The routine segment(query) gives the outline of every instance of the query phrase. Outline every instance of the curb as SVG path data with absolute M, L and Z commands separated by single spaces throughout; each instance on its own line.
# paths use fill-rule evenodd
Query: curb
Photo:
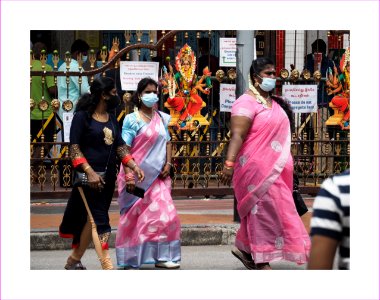
M 234 224 L 228 225 L 223 224 L 219 225 L 181 225 L 181 245 L 184 246 L 220 245 L 232 245 L 235 240 L 236 234 L 239 224 Z M 58 232 L 47 231 L 43 232 L 32 232 L 30 239 L 30 247 L 31 251 L 44 250 L 67 250 L 71 249 L 71 239 L 66 239 L 59 237 Z M 115 245 L 116 230 L 112 229 L 109 241 L 109 247 L 114 249 Z M 89 247 L 93 248 L 92 242 Z

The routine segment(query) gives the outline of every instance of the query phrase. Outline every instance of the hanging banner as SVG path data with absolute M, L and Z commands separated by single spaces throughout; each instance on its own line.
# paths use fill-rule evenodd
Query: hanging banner
M 236 38 L 220 38 L 220 53 L 219 58 L 220 56 L 220 61 L 219 65 L 222 67 L 236 67 Z
M 159 62 L 151 62 L 129 61 L 120 61 L 120 77 L 122 90 L 127 91 L 134 91 L 137 89 L 137 85 L 140 80 L 144 78 L 149 77 L 158 82 L 158 78 Z
M 282 85 L 282 96 L 290 105 L 294 113 L 306 113 L 317 112 L 318 107 L 317 102 L 317 85 Z
M 220 84 L 220 111 L 223 112 L 231 112 L 233 103 L 236 99 L 236 85 L 234 84 Z

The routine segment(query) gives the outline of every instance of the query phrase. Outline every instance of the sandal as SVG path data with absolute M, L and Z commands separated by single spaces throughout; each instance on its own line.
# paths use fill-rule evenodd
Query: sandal
M 231 253 L 242 262 L 245 267 L 250 270 L 254 270 L 257 269 L 253 259 L 252 258 L 250 254 L 243 251 L 237 248 L 235 248 L 231 250 Z
M 272 269 L 269 263 L 258 263 L 260 264 L 256 264 L 256 269 L 259 270 L 272 270 Z
M 76 260 L 74 259 L 70 256 L 67 260 L 67 262 L 64 268 L 64 269 L 69 270 L 87 270 L 85 266 L 84 267 L 80 260 Z

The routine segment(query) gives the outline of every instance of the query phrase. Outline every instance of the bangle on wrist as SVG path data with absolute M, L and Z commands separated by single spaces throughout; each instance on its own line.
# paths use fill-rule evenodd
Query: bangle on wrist
M 122 160 L 122 164 L 126 166 L 127 166 L 128 162 L 132 159 L 133 159 L 132 155 L 130 154 L 126 155 Z
M 227 160 L 224 162 L 224 164 L 226 167 L 230 167 L 233 168 L 235 164 L 235 162 Z
M 135 178 L 134 174 L 131 172 L 129 174 L 128 172 L 125 176 L 125 180 L 128 181 L 133 181 Z
M 91 166 L 89 165 L 87 166 L 83 169 L 83 172 L 87 172 L 85 171 L 91 168 Z
M 172 168 L 173 166 L 174 165 L 170 162 L 166 162 L 166 164 L 171 166 Z

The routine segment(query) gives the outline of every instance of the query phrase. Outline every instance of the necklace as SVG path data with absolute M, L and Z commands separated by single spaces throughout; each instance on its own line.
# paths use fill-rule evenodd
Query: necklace
M 264 107 L 268 107 L 268 101 L 271 105 L 272 101 L 270 98 L 270 95 L 267 96 L 269 97 L 264 98 L 257 90 L 252 83 L 250 76 L 249 77 L 249 89 L 255 96 L 257 100 L 257 102 L 261 103 Z
M 152 119 L 153 115 L 153 110 L 151 115 L 152 116 L 150 116 L 146 114 L 142 111 L 140 109 L 140 113 L 141 113 L 147 118 L 150 120 Z
M 96 119 L 101 120 L 103 115 L 104 116 L 105 116 L 106 119 L 108 115 L 108 113 L 107 112 L 103 114 L 101 114 L 99 115 L 96 111 L 94 112 L 95 114 Z

